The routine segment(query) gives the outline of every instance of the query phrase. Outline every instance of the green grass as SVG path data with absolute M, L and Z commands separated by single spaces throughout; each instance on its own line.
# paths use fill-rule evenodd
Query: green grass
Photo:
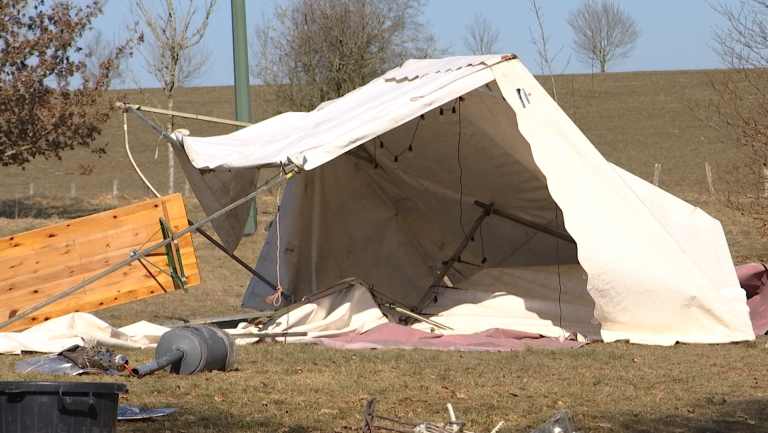
M 342 432 L 359 430 L 366 396 L 378 396 L 380 413 L 438 422 L 446 418 L 445 402 L 452 401 L 460 417 L 470 422 L 470 430 L 489 430 L 501 419 L 508 421 L 511 431 L 528 431 L 564 407 L 572 410 L 582 431 L 622 431 L 649 432 L 768 431 L 764 377 L 767 338 L 762 337 L 754 344 L 654 347 L 624 344 L 593 344 L 577 350 L 531 350 L 509 353 L 442 352 L 421 350 L 343 351 L 306 346 L 260 345 L 239 348 L 238 371 L 177 377 L 162 373 L 139 381 L 127 380 L 132 393 L 120 401 L 152 407 L 175 406 L 181 411 L 165 420 L 120 424 L 119 432 Z M 754 222 L 734 213 L 708 194 L 703 163 L 710 162 L 716 176 L 740 158 L 740 151 L 720 142 L 720 137 L 693 117 L 685 104 L 706 100 L 706 72 L 680 71 L 567 76 L 557 78 L 559 103 L 608 160 L 645 179 L 652 179 L 654 163 L 662 163 L 661 186 L 722 220 L 735 258 L 739 262 L 768 257 L 768 251 Z M 36 161 L 25 169 L 0 167 L 0 236 L 10 235 L 70 218 L 142 199 L 146 195 L 126 156 L 122 139 L 122 117 L 115 117 L 106 127 L 101 144 L 109 142 L 107 155 L 100 159 L 85 150 L 72 151 L 58 161 Z M 196 234 L 194 239 L 203 282 L 186 293 L 176 292 L 99 311 L 95 315 L 118 327 L 143 319 L 157 323 L 237 313 L 249 274 Z M 167 191 L 167 152 L 164 144 L 135 118 L 129 117 L 131 146 L 138 163 L 159 191 Z M 181 89 L 175 104 L 177 110 L 234 119 L 234 94 L 231 88 Z M 259 198 L 259 225 L 256 235 L 245 239 L 236 253 L 254 264 L 264 239 L 266 225 L 275 210 L 274 194 Z M 184 120 L 178 124 L 201 136 L 229 133 L 233 128 Z M 44 379 L 12 372 L 16 356 L 0 356 L 0 380 Z M 128 354 L 134 365 L 152 360 L 152 351 L 132 351 Z M 186 199 L 190 218 L 197 221 L 204 215 L 194 198 Z M 259 89 L 253 88 L 254 121 L 262 118 Z M 112 179 L 119 179 L 120 197 L 111 197 Z M 79 164 L 93 165 L 90 175 L 77 175 Z M 177 168 L 176 191 L 184 189 L 183 175 Z M 129 92 L 128 101 L 144 103 L 136 92 Z M 160 91 L 150 91 L 149 99 L 161 100 Z M 29 197 L 29 183 L 35 183 L 35 196 Z M 72 182 L 78 198 L 69 200 Z M 105 380 L 101 376 L 74 380 Z

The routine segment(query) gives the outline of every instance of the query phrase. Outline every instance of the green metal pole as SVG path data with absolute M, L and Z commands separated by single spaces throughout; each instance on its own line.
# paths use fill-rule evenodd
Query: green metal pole
M 245 0 L 231 0 L 234 68 L 235 90 L 236 120 L 251 123 L 250 96 L 249 69 L 247 39 L 246 13 Z M 256 205 L 254 200 L 250 205 L 250 211 L 243 233 L 246 236 L 254 234 L 256 229 Z

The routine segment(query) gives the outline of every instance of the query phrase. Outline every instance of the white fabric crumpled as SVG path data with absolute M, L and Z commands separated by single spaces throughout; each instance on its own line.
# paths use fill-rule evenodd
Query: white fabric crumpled
M 75 345 L 85 346 L 102 345 L 114 348 L 136 349 L 154 347 L 162 334 L 170 329 L 143 321 L 118 329 L 114 328 L 105 322 L 88 313 L 72 313 L 64 316 L 52 319 L 21 332 L 6 332 L 0 333 L 0 354 L 19 354 L 24 352 L 56 353 L 66 348 Z
M 272 319 L 261 328 L 249 327 L 245 329 L 227 330 L 235 338 L 238 345 L 251 344 L 257 342 L 261 337 L 248 338 L 248 333 L 256 333 L 307 332 L 307 337 L 281 337 L 279 341 L 296 342 L 309 341 L 316 338 L 333 337 L 351 334 L 361 334 L 379 325 L 390 322 L 377 305 L 368 289 L 358 283 L 351 287 L 304 305 L 279 317 Z

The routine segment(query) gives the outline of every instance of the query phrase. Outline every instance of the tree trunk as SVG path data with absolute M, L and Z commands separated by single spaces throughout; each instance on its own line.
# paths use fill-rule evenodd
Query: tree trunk
M 169 195 L 174 193 L 174 161 L 175 157 L 172 145 L 168 142 L 168 162 L 169 174 L 168 187 L 169 185 L 168 193 Z M 173 131 L 173 116 L 170 116 L 169 120 L 167 124 L 167 131 L 170 135 Z M 173 110 L 173 98 L 171 95 L 168 99 L 168 110 L 171 111 Z

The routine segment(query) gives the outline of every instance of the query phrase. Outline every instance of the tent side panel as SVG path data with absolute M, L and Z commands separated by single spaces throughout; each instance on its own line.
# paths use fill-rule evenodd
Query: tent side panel
M 516 114 L 519 130 L 530 145 L 535 162 L 545 176 L 550 193 L 563 211 L 567 230 L 577 242 L 579 261 L 589 275 L 588 289 L 596 303 L 595 315 L 602 325 L 602 335 L 605 340 L 627 339 L 658 344 L 671 344 L 675 341 L 702 343 L 754 340 L 748 314 L 733 304 L 684 251 L 602 156 L 518 60 L 495 65 L 492 69 L 503 95 Z

